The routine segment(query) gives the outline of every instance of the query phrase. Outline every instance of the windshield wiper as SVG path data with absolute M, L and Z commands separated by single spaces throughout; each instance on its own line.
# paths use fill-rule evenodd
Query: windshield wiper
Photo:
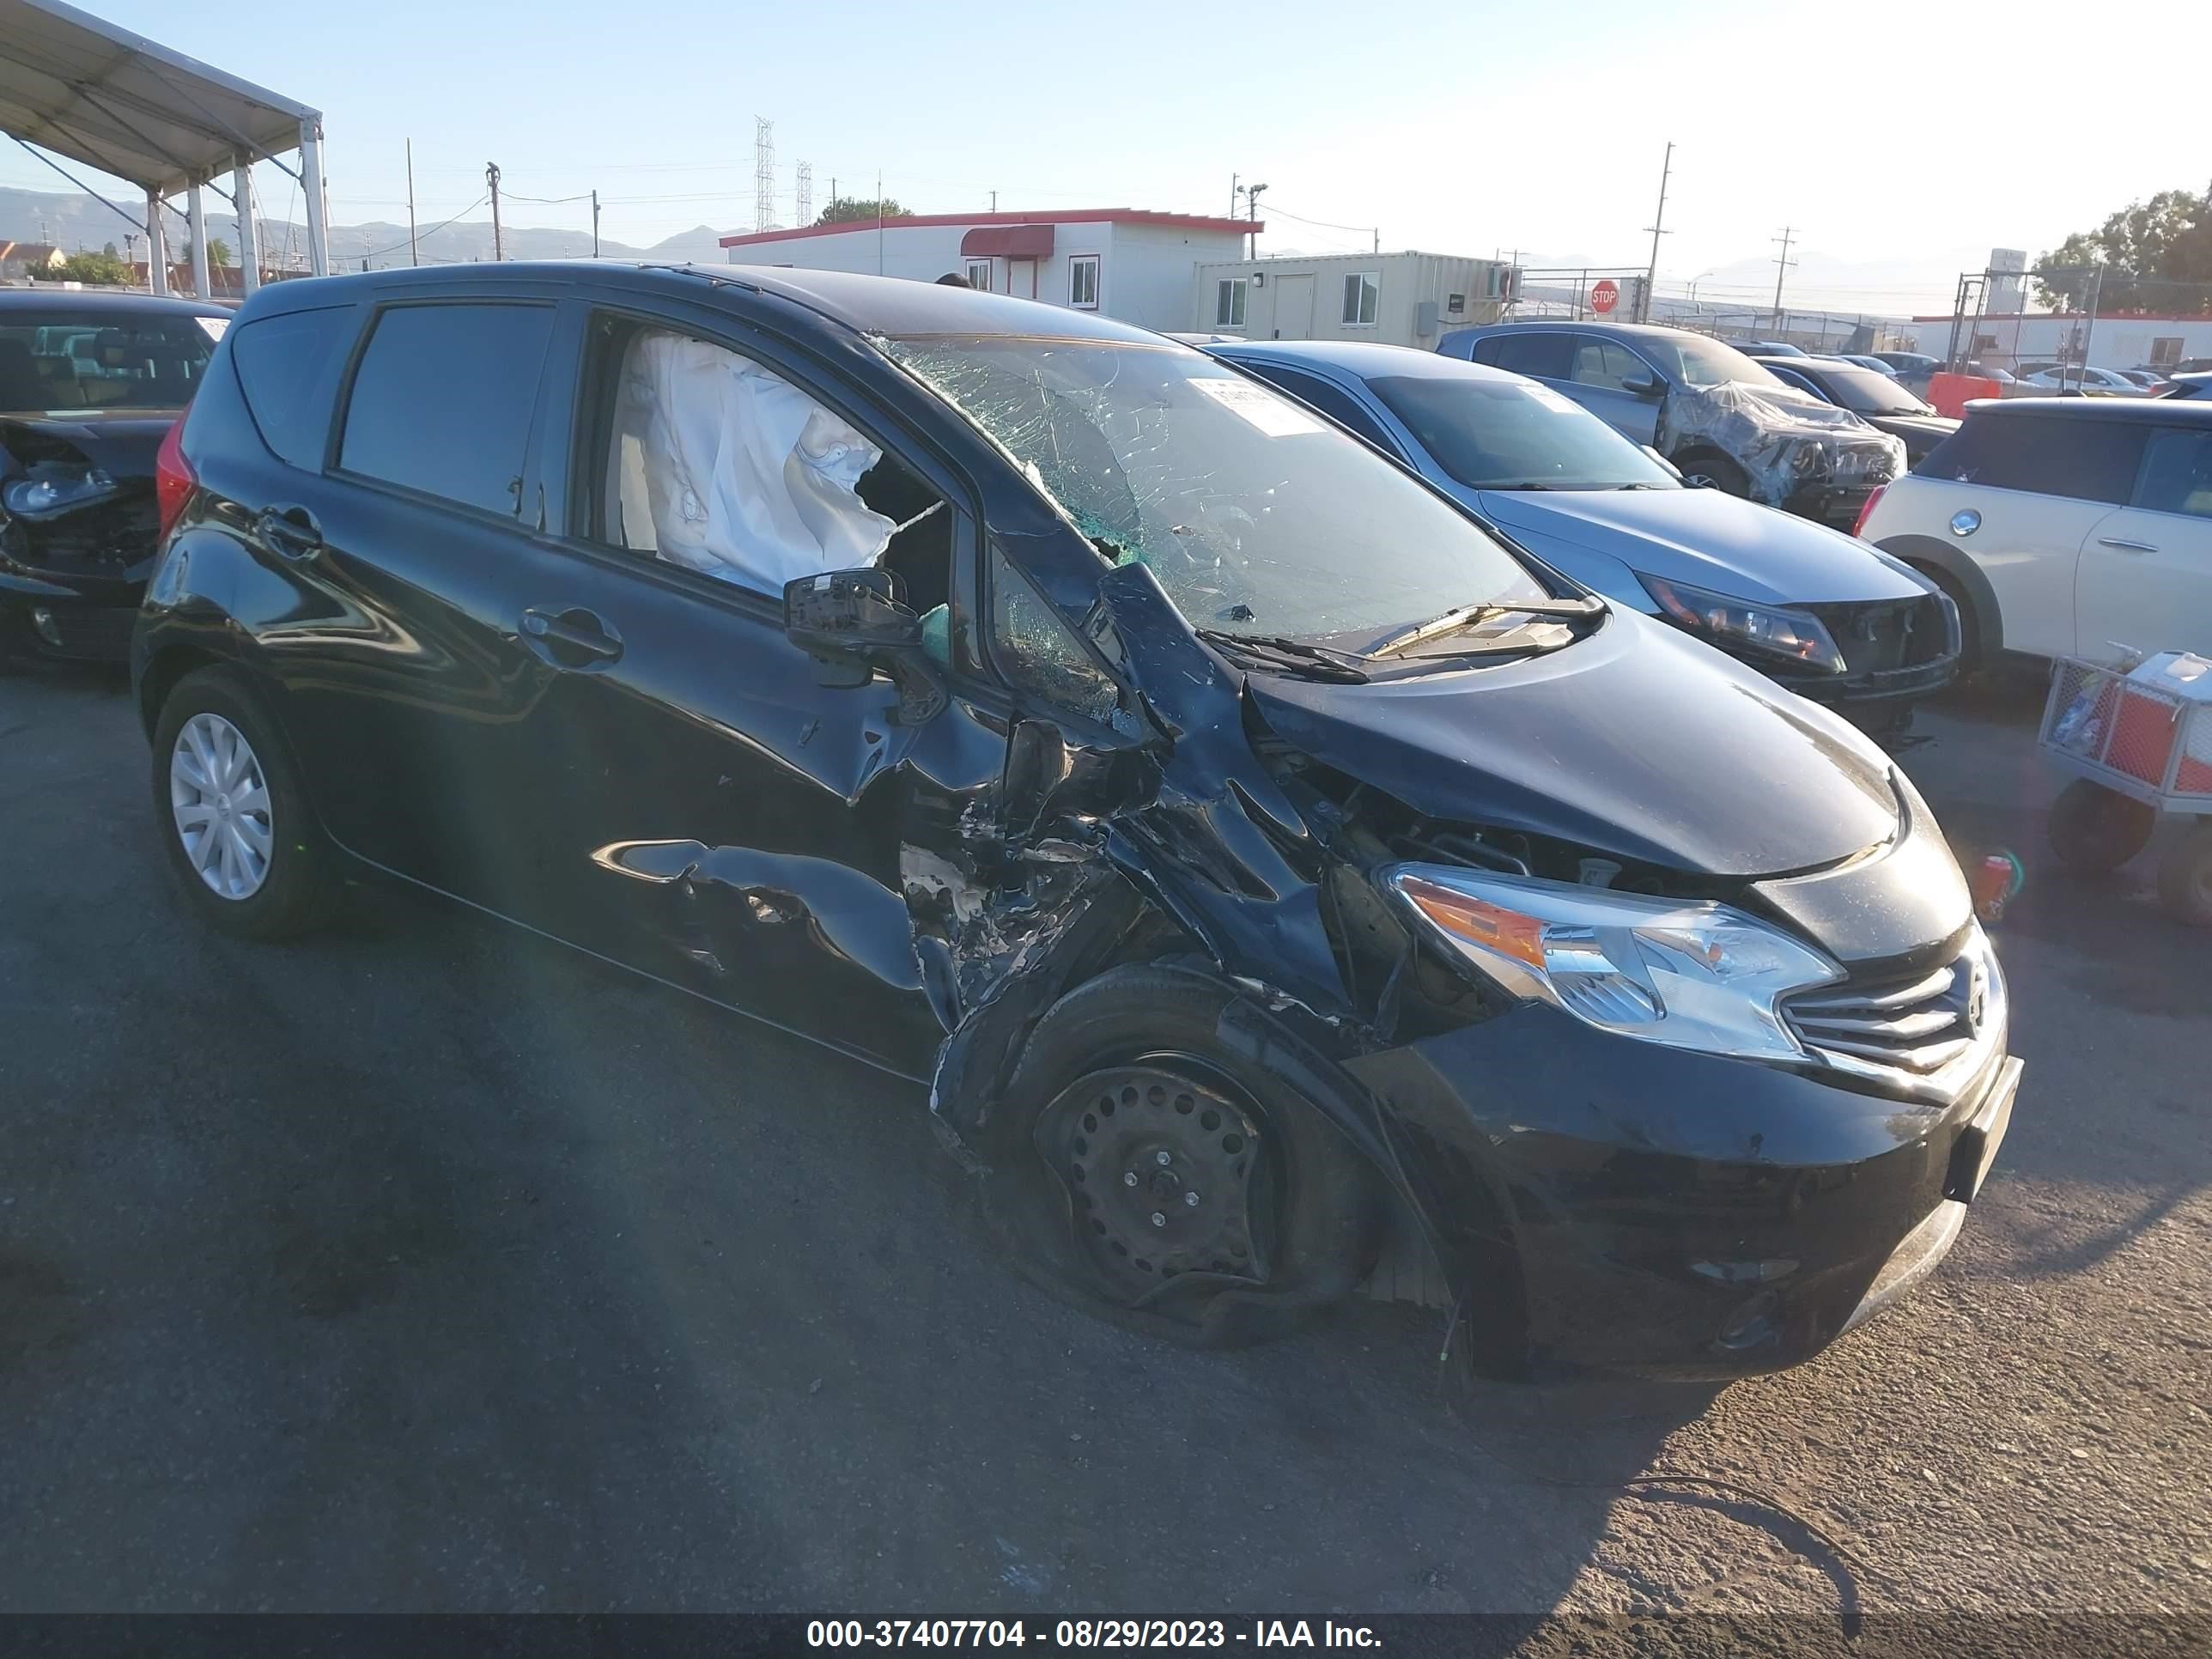
M 1364 654 L 1372 659 L 1397 654 L 1412 647 L 1473 625 L 1493 617 L 1514 614 L 1575 619 L 1595 616 L 1604 609 L 1603 602 L 1592 595 L 1583 599 L 1485 603 L 1461 607 L 1425 622 L 1413 624 L 1384 638 Z M 1508 647 L 1517 651 L 1526 647 Z
M 1359 667 L 1358 655 L 1281 636 L 1255 636 L 1198 629 L 1197 636 L 1230 655 L 1293 674 L 1340 683 L 1365 683 L 1370 677 Z

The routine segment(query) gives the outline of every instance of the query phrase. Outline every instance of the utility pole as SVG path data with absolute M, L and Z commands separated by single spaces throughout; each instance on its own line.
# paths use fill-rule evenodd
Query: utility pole
M 501 221 L 499 189 L 501 171 L 496 164 L 488 162 L 486 171 L 495 240 L 495 262 L 503 261 L 503 237 Z
M 1662 178 L 1654 225 L 1649 228 L 1652 236 L 1652 247 L 1639 313 L 1638 321 L 1649 323 L 1653 289 L 1656 283 L 1656 270 L 1661 237 L 1664 234 L 1663 218 L 1671 166 L 1672 141 L 1668 141 L 1662 165 Z
M 1266 184 L 1256 184 L 1247 188 L 1245 193 L 1248 212 L 1248 225 L 1252 227 L 1248 232 L 1248 259 L 1256 259 L 1256 228 L 1258 199 L 1270 186 Z
M 811 161 L 801 161 L 797 163 L 794 188 L 794 220 L 797 228 L 805 228 L 813 223 L 812 172 Z
M 990 211 L 994 215 L 998 210 L 998 200 L 999 191 L 994 189 L 989 191 L 990 198 Z
M 1794 236 L 1794 227 L 1785 226 L 1784 231 L 1780 237 L 1769 239 L 1780 243 L 1781 253 L 1774 261 L 1778 265 L 1778 276 L 1774 305 L 1778 330 L 1780 325 L 1784 281 L 1788 269 L 1798 262 L 1789 258 L 1789 252 Z
M 410 231 L 410 264 L 419 266 L 419 252 L 416 236 L 416 218 L 411 164 L 411 137 L 405 140 L 406 168 Z
M 592 234 L 592 258 L 597 259 L 599 256 L 599 234 L 600 207 L 598 191 L 594 188 L 591 192 Z
M 775 175 L 773 121 L 757 116 L 755 150 L 755 232 L 769 231 L 774 220 Z
M 1240 176 L 1237 173 L 1232 172 L 1232 180 L 1229 216 L 1232 219 L 1237 216 L 1237 205 L 1241 194 Z

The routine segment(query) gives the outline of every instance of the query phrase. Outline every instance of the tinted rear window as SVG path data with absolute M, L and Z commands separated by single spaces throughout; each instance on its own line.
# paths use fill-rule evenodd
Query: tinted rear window
M 1570 376 L 1574 337 L 1565 333 L 1495 336 L 1478 343 L 1474 357 L 1478 362 L 1533 377 L 1565 380 Z
M 350 307 L 334 307 L 287 313 L 249 321 L 229 331 L 231 358 L 249 410 L 264 441 L 281 459 L 297 466 L 318 470 L 322 464 L 328 404 L 320 406 L 325 419 L 315 419 L 312 397 L 337 349 L 349 335 Z
M 2118 504 L 2127 501 L 2142 459 L 2148 428 L 2136 424 L 2078 418 L 1971 413 L 1964 427 L 1936 447 L 1913 470 L 1917 476 L 2032 493 Z
M 503 514 L 516 513 L 539 375 L 554 318 L 550 307 L 517 304 L 450 303 L 397 307 L 380 317 L 355 379 L 345 422 L 340 461 L 344 469 Z

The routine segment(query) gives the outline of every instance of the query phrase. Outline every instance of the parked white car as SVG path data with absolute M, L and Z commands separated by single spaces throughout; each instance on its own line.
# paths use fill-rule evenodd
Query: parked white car
M 2017 377 L 2021 395 L 2038 396 L 2078 387 L 2084 394 L 2138 398 L 2149 396 L 2149 389 L 2116 371 L 2099 368 L 2051 365 Z
M 2147 653 L 2179 648 L 2212 654 L 2212 401 L 2039 398 L 1974 403 L 1962 428 L 1880 495 L 1860 526 L 1860 535 L 1936 580 L 1960 607 L 1967 665 L 1989 665 L 2002 653 L 2116 660 L 2126 647 Z

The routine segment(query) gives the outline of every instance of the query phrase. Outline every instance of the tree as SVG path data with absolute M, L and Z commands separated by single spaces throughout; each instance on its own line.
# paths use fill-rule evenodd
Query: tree
M 2075 233 L 2036 261 L 2038 289 L 2046 305 L 2081 309 L 2098 276 L 2093 267 L 2103 266 L 2097 300 L 2100 310 L 2212 314 L 2212 193 L 2166 191 L 2111 215 L 2097 230 Z
M 211 269 L 229 267 L 233 262 L 232 252 L 224 239 L 211 237 L 208 244 L 208 261 Z M 193 264 L 193 244 L 188 240 L 182 244 L 178 258 L 178 264 L 189 270 Z
M 104 256 L 109 258 L 119 258 L 118 252 L 115 245 L 112 240 L 104 244 L 102 251 Z
M 850 198 L 840 197 L 833 199 L 819 214 L 815 222 L 821 225 L 860 222 L 871 222 L 879 217 L 888 218 L 903 216 L 908 210 L 894 198 Z
M 51 274 L 56 279 L 104 286 L 124 286 L 134 282 L 135 273 L 111 249 L 101 252 L 82 251 L 72 256 Z

